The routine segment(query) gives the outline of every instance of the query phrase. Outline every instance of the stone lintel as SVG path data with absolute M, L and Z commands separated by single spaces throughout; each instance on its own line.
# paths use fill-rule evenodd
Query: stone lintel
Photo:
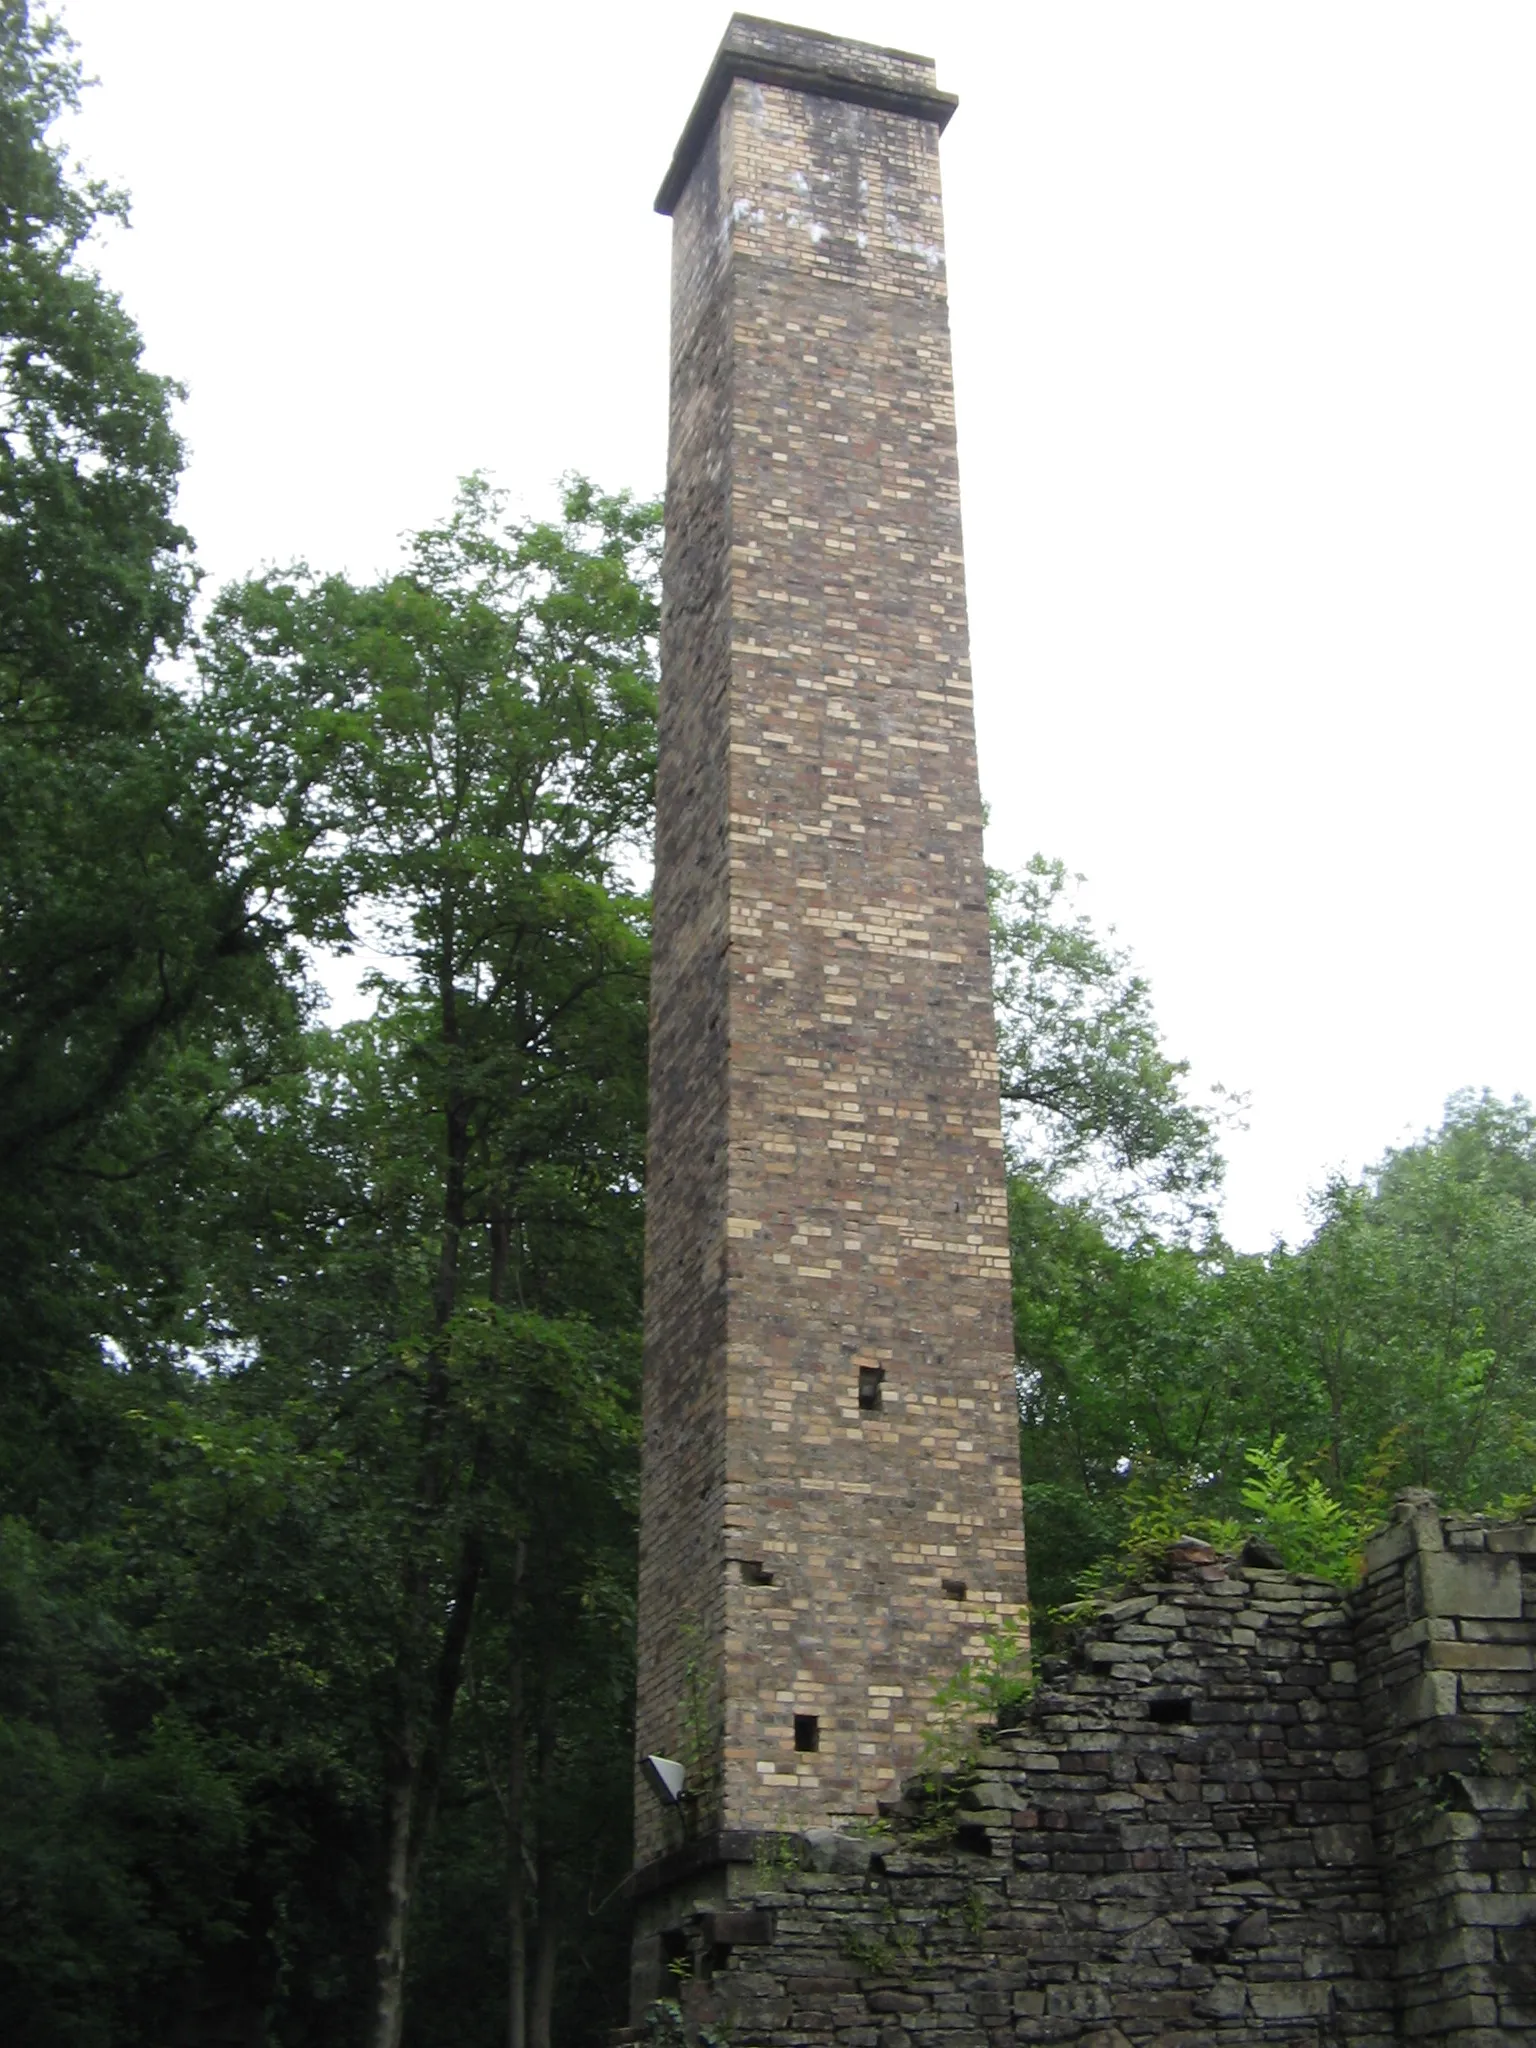
M 671 216 L 733 81 L 743 79 L 931 121 L 942 131 L 959 103 L 956 95 L 938 90 L 932 59 L 737 13 L 733 16 L 684 130 L 654 204 L 659 213 Z
M 647 1897 L 729 1864 L 752 1864 L 760 1842 L 776 1838 L 757 1830 L 715 1830 L 694 1839 L 636 1868 L 626 1882 L 625 1893 L 635 1899 Z
M 707 1943 L 734 1946 L 770 1946 L 775 1938 L 775 1918 L 772 1912 L 758 1909 L 728 1910 L 707 1910 L 699 1916 L 700 1929 Z

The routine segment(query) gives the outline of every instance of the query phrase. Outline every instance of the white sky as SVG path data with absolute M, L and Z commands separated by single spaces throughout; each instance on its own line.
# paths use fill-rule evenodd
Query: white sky
M 929 53 L 962 103 L 943 148 L 978 713 L 994 861 L 1048 850 L 1090 877 L 1084 903 L 1135 949 L 1174 1051 L 1251 1098 L 1247 1130 L 1230 1138 L 1229 1233 L 1246 1248 L 1301 1231 L 1306 1188 L 1425 1127 L 1457 1086 L 1536 1093 L 1530 789 L 1536 654 L 1536 11 L 1527 0 L 1217 0 L 785 1 L 792 20 Z M 563 469 L 651 492 L 664 478 L 668 226 L 649 205 L 729 11 L 723 0 L 551 6 L 495 0 L 64 0 L 62 10 L 100 83 L 74 133 L 91 166 L 131 189 L 136 224 L 104 264 L 146 333 L 151 362 L 188 383 L 185 515 L 215 580 L 294 556 L 363 574 L 390 564 L 397 534 L 441 514 L 459 474 L 480 465 L 541 511 Z

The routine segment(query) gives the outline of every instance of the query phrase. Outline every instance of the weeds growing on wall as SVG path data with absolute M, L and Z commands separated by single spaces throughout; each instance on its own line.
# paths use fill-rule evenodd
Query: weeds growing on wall
M 1344 1506 L 1315 1475 L 1298 1474 L 1281 1435 L 1268 1447 L 1250 1447 L 1245 1454 L 1247 1473 L 1240 1492 L 1244 1516 L 1213 1515 L 1201 1507 L 1199 1482 L 1192 1475 L 1168 1480 L 1153 1489 L 1143 1489 L 1133 1477 L 1129 1487 L 1131 1506 L 1128 1536 L 1120 1550 L 1079 1576 L 1076 1599 L 1054 1610 L 1051 1619 L 1066 1628 L 1091 1620 L 1109 1595 L 1155 1570 L 1172 1544 L 1194 1536 L 1221 1552 L 1235 1553 L 1254 1537 L 1271 1546 L 1288 1570 L 1349 1586 L 1359 1577 L 1364 1539 L 1381 1518 L 1382 1503 L 1367 1483 L 1354 1506 Z
M 1018 1726 L 1033 1690 L 1027 1622 L 1023 1615 L 1006 1618 L 987 1631 L 983 1650 L 964 1661 L 934 1695 L 931 1721 L 922 1743 L 918 1774 L 925 1796 L 925 1815 L 913 1839 L 934 1842 L 954 1832 L 957 1793 L 968 1767 L 976 1762 L 983 1728 Z

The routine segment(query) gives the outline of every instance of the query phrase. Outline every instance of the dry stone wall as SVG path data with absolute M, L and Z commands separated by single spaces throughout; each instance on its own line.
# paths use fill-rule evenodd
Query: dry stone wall
M 810 1834 L 796 1846 L 802 1870 L 740 1865 L 732 1894 L 678 1920 L 671 1951 L 691 1956 L 681 2001 L 688 2028 L 725 2028 L 734 2048 L 985 2048 L 1051 2042 L 1089 2048 L 1434 2043 L 1440 2048 L 1502 2048 L 1536 2039 L 1536 1833 L 1532 1819 L 1536 1526 L 1449 1519 L 1418 1498 L 1373 1545 L 1358 1593 L 1188 1547 L 1170 1554 L 1161 1576 L 1111 1605 L 1043 1679 L 1020 1727 L 996 1733 L 939 1804 L 919 1793 L 891 1808 L 888 1835 Z M 953 1831 L 944 1847 L 922 1842 L 924 1824 Z
M 1368 1547 L 1366 1582 L 1353 1603 L 1360 1667 L 1361 1703 L 1371 1761 L 1373 1808 L 1391 1922 L 1405 2038 L 1453 2042 L 1457 2048 L 1491 2048 L 1512 2038 L 1536 2043 L 1536 1682 L 1536 1524 L 1441 1515 L 1428 1495 L 1405 1498 L 1395 1523 Z

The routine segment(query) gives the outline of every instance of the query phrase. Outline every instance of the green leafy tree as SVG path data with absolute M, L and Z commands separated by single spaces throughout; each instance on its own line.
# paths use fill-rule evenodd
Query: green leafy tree
M 1439 1130 L 1390 1154 L 1359 1184 L 1335 1182 L 1319 1198 L 1314 1235 L 1294 1258 L 1277 1262 L 1277 1279 L 1290 1290 L 1290 1314 L 1326 1404 L 1319 1432 L 1330 1482 L 1342 1493 L 1363 1483 L 1425 1486 L 1457 1505 L 1479 1506 L 1529 1491 L 1536 1476 L 1536 1119 L 1527 1103 L 1467 1093 L 1452 1097 Z
M 28 2044 L 155 2041 L 174 2030 L 186 1984 L 223 1940 L 245 1821 L 220 1761 L 164 1694 L 137 1593 L 143 1564 L 124 1534 L 151 1478 L 134 1412 L 164 1394 L 197 1297 L 195 1232 L 186 1232 L 201 1152 L 222 1104 L 281 1059 L 296 1014 L 267 930 L 226 861 L 192 715 L 160 669 L 183 645 L 194 574 L 172 507 L 183 453 L 169 418 L 173 388 L 143 368 L 138 330 L 89 265 L 90 235 L 125 205 L 72 168 L 53 131 L 80 91 L 75 53 L 55 22 L 18 0 L 0 0 L 0 1518 L 0 1871 L 0 2000 L 10 2037 Z
M 92 1418 L 104 1297 L 150 1298 L 165 1242 L 154 1230 L 149 1184 L 188 1144 L 220 1091 L 270 1064 L 291 1018 L 262 923 L 226 860 L 193 719 L 157 671 L 183 644 L 193 580 L 185 535 L 172 514 L 183 451 L 169 420 L 173 387 L 143 369 L 138 330 L 88 264 L 88 239 L 101 221 L 124 216 L 122 199 L 76 174 L 51 132 L 79 94 L 79 67 L 59 26 L 18 0 L 0 0 L 0 1326 L 0 1476 L 9 1506 L 67 1515 L 82 1462 L 101 1455 Z
M 998 1024 L 1001 1090 L 1013 1169 L 1059 1197 L 1089 1201 L 1103 1222 L 1123 1238 L 1153 1229 L 1184 1238 L 1210 1229 L 1224 1169 L 1214 1135 L 1223 1110 L 1193 1105 L 1185 1093 L 1187 1063 L 1171 1060 L 1163 1046 L 1145 979 L 1132 971 L 1128 954 L 1096 933 L 1086 915 L 1071 908 L 1074 884 L 1063 863 L 1037 855 L 1015 876 L 994 871 L 990 878 L 994 991 Z
M 1033 1597 L 1043 1607 L 1065 1602 L 1070 1585 L 1171 1519 L 1191 1528 L 1223 1524 L 1267 1536 L 1295 1568 L 1335 1570 L 1401 1485 L 1426 1486 L 1452 1504 L 1481 1509 L 1530 1495 L 1536 1464 L 1536 1121 L 1528 1105 L 1468 1094 L 1453 1098 L 1439 1131 L 1390 1154 L 1358 1183 L 1334 1182 L 1318 1197 L 1314 1232 L 1301 1247 L 1255 1258 L 1235 1255 L 1215 1240 L 1193 1249 L 1146 1236 L 1128 1244 L 1108 1235 L 1087 1205 L 1059 1203 L 1025 1175 L 1011 1185 L 1016 1324 Z
M 175 693 L 156 680 L 156 666 L 182 644 L 192 583 L 186 536 L 172 515 L 183 452 L 169 418 L 173 386 L 143 369 L 137 328 L 85 261 L 85 246 L 100 221 L 124 217 L 122 198 L 74 175 L 49 130 L 78 97 L 79 71 L 62 31 L 18 0 L 0 5 L 0 923 L 0 1159 L 7 1181 L 52 1169 L 61 1151 L 86 1139 L 129 1084 L 155 1040 L 188 1015 L 256 944 L 243 894 L 221 871 L 217 836 L 190 770 L 194 736 Z
M 383 1388 L 376 1424 L 398 1507 L 388 1543 L 398 1571 L 389 1613 L 390 1668 L 380 1691 L 382 1899 L 371 2040 L 395 2048 L 404 2027 L 407 1933 L 443 1793 L 456 1717 L 484 1597 L 528 1538 L 527 1507 L 505 1497 L 508 1471 L 523 1470 L 529 1420 L 504 1405 L 520 1381 L 505 1365 L 536 1317 L 558 1352 L 564 1323 L 634 1327 L 638 1262 L 615 1251 L 636 1241 L 641 1161 L 647 947 L 643 911 L 623 876 L 648 827 L 653 760 L 656 509 L 572 485 L 561 525 L 509 525 L 489 488 L 472 479 L 446 526 L 418 535 L 403 573 L 371 588 L 305 575 L 271 576 L 224 594 L 205 633 L 203 718 L 222 735 L 232 790 L 245 792 L 239 857 L 304 936 L 338 945 L 362 936 L 398 964 L 378 980 L 376 1025 L 354 1034 L 336 1081 L 340 1114 L 363 1132 L 361 1260 L 370 1263 L 369 1231 L 388 1230 L 375 1315 L 343 1318 L 331 1358 L 317 1357 L 294 1316 L 292 1280 L 272 1313 L 287 1325 L 287 1342 L 247 1320 L 268 1361 L 285 1349 L 306 1392 L 321 1380 L 361 1412 Z M 231 1299 L 232 1325 L 261 1283 L 255 1272 Z M 562 1440 L 583 1440 L 578 1407 L 565 1409 Z

